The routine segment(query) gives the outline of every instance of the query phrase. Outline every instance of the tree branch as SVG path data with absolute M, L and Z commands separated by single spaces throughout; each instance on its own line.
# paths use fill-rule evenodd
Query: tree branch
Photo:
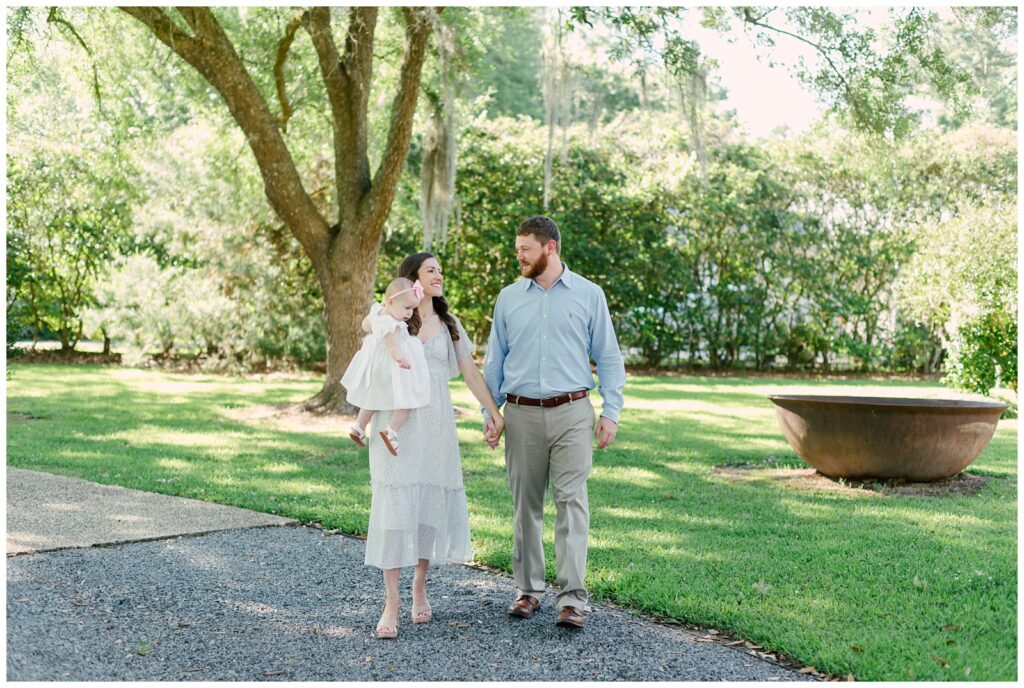
M 367 217 L 371 227 L 382 227 L 395 193 L 395 189 L 406 160 L 427 44 L 432 27 L 426 9 L 406 8 L 402 9 L 406 20 L 405 52 L 398 89 L 393 102 L 391 120 L 385 148 L 379 167 L 374 176 L 371 192 L 360 209 L 360 214 Z
M 192 30 L 192 31 L 197 33 L 197 26 L 199 15 L 199 8 L 191 6 L 181 6 L 176 8 L 179 13 Z
M 303 25 L 309 34 L 318 57 L 322 78 L 325 84 L 332 111 L 339 114 L 344 112 L 345 92 L 345 84 L 342 80 L 340 58 L 331 31 L 330 23 L 331 19 L 331 9 L 324 7 L 314 7 L 303 14 Z
M 331 32 L 331 9 L 323 7 L 310 9 L 305 24 L 317 53 L 322 77 L 330 102 L 335 151 L 335 174 L 341 227 L 355 226 L 358 205 L 370 187 L 370 180 L 367 138 L 367 119 L 368 99 L 372 74 L 372 53 L 378 8 L 350 8 L 343 56 L 339 56 L 338 49 Z
M 281 114 L 280 123 L 282 130 L 286 131 L 287 123 L 294 111 L 288 101 L 284 73 L 284 65 L 296 33 L 303 20 L 305 13 L 300 11 L 294 15 L 287 25 L 285 35 L 278 44 L 274 69 L 277 96 L 281 107 Z
M 56 24 L 67 29 L 86 52 L 89 57 L 92 58 L 92 51 L 72 24 L 59 15 L 59 8 L 55 7 L 50 7 L 46 22 Z M 94 60 L 92 61 L 93 81 L 93 87 L 98 109 L 101 113 L 103 112 L 102 101 L 98 75 L 98 69 Z
M 764 23 L 760 20 L 768 13 L 755 18 L 750 11 L 750 8 L 743 8 L 743 18 L 745 22 L 758 27 L 792 37 L 814 48 L 828 63 L 842 84 L 845 92 L 848 96 L 852 94 L 852 88 L 842 71 L 836 66 L 829 55 L 829 49 L 802 36 Z
M 123 11 L 145 24 L 157 38 L 185 60 L 194 66 L 196 46 L 193 37 L 178 27 L 162 9 L 154 7 L 120 7 Z
M 234 119 L 245 134 L 263 177 L 265 194 L 272 207 L 299 241 L 315 266 L 319 269 L 329 236 L 328 225 L 306 192 L 272 113 L 247 72 L 233 45 L 208 7 L 182 7 L 182 13 L 190 27 L 194 27 L 195 38 L 176 26 L 162 9 L 154 8 L 121 8 L 145 24 L 157 37 L 197 70 L 223 97 Z

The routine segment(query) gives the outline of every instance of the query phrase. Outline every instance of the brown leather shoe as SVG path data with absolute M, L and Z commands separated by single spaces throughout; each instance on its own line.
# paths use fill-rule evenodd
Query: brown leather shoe
M 579 629 L 584 627 L 584 620 L 581 612 L 575 607 L 566 605 L 560 611 L 556 621 L 557 626 L 565 628 L 574 628 Z
M 507 610 L 510 615 L 529 620 L 540 607 L 540 602 L 537 598 L 527 595 L 523 595 L 518 598 L 509 606 Z

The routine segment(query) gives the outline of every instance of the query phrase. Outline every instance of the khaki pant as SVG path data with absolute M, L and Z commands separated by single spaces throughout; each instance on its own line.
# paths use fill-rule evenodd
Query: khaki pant
M 513 572 L 519 595 L 526 594 L 542 599 L 545 591 L 545 559 L 542 543 L 543 511 L 547 486 L 550 480 L 556 510 L 555 545 L 557 583 L 561 590 L 556 599 L 556 608 L 570 605 L 582 608 L 588 599 L 584 583 L 588 543 L 589 513 L 586 481 L 592 467 L 594 410 L 589 397 L 552 408 L 521 406 L 510 403 L 505 405 L 506 436 L 505 447 L 507 472 L 515 509 Z

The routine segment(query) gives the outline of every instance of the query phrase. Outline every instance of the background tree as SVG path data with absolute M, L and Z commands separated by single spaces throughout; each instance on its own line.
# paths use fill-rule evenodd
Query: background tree
M 12 44 L 7 66 L 8 78 L 18 86 L 7 91 L 8 155 L 7 253 L 9 262 L 7 290 L 9 336 L 59 339 L 63 351 L 72 350 L 83 335 L 81 314 L 95 299 L 95 289 L 109 263 L 132 243 L 130 230 L 139 190 L 132 182 L 137 168 L 125 151 L 127 138 L 114 121 L 100 120 L 99 73 L 91 64 L 92 48 L 55 7 L 45 11 L 20 7 L 11 14 L 7 31 Z
M 906 201 L 914 210 L 907 222 L 915 249 L 899 279 L 898 289 L 906 318 L 935 335 L 947 352 L 947 380 L 959 387 L 986 394 L 999 384 L 1017 389 L 1017 239 L 1016 133 L 979 122 L 928 141 L 904 154 L 915 172 L 910 185 L 918 202 Z
M 304 28 L 313 43 L 329 102 L 334 146 L 334 202 L 338 220 L 329 223 L 305 187 L 281 131 L 291 108 L 278 90 L 282 115 L 276 117 L 224 27 L 211 8 L 181 8 L 174 14 L 159 8 L 127 7 L 123 10 L 140 21 L 162 42 L 201 74 L 224 100 L 236 123 L 242 129 L 263 176 L 265 194 L 274 210 L 301 245 L 317 276 L 323 294 L 326 337 L 327 374 L 322 390 L 306 404 L 307 409 L 350 410 L 339 382 L 345 366 L 359 345 L 359 323 L 372 298 L 373 281 L 382 232 L 408 150 L 424 58 L 435 12 L 405 7 L 401 11 L 405 27 L 405 43 L 399 81 L 391 109 L 387 138 L 376 170 L 371 172 L 367 114 L 374 72 L 374 42 L 378 20 L 378 8 L 351 8 L 341 50 L 334 39 L 330 8 L 313 8 L 297 14 L 288 24 L 274 65 L 283 64 L 298 28 Z M 275 72 L 278 82 L 283 80 L 281 68 Z
M 979 120 L 1009 128 L 1017 128 L 1017 63 L 1016 56 L 1017 6 L 999 7 L 953 7 L 950 11 L 952 16 L 943 23 L 937 39 L 952 60 L 961 65 L 971 77 L 976 95 L 973 100 L 971 112 L 944 107 L 938 122 L 949 128 L 957 128 L 971 121 Z
M 117 164 L 85 155 L 37 155 L 27 169 L 8 158 L 8 186 L 9 192 L 7 244 L 8 258 L 14 265 L 14 281 L 8 285 L 9 310 L 31 323 L 33 341 L 44 331 L 55 332 L 64 351 L 72 350 L 82 335 L 81 313 L 94 299 L 94 287 L 100 272 L 126 240 L 131 219 L 128 200 L 132 189 L 113 171 Z M 99 185 L 105 189 L 104 195 L 96 196 L 94 190 Z

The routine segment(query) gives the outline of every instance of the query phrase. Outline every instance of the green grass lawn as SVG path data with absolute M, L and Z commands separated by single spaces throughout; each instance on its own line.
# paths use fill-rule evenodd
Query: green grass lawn
M 887 496 L 863 489 L 799 490 L 784 482 L 731 480 L 712 472 L 721 465 L 803 466 L 779 432 L 767 393 L 807 391 L 883 395 L 952 396 L 935 383 L 792 380 L 768 378 L 630 377 L 617 442 L 596 455 L 590 480 L 591 528 L 588 585 L 594 598 L 730 632 L 829 673 L 876 680 L 1015 680 L 1017 675 L 1016 494 L 1017 420 L 1002 420 L 995 438 L 967 472 L 991 477 L 977 496 Z M 13 364 L 8 389 L 8 465 L 287 515 L 360 535 L 366 531 L 369 503 L 367 454 L 347 439 L 343 422 L 298 431 L 260 420 L 232 420 L 246 406 L 301 401 L 320 388 L 315 378 L 248 380 L 113 368 Z M 501 451 L 489 451 L 480 439 L 482 426 L 466 387 L 453 384 L 456 405 L 468 411 L 458 422 L 476 557 L 479 563 L 510 570 L 512 510 Z M 552 537 L 553 509 L 549 504 L 546 541 L 549 580 L 554 580 Z

